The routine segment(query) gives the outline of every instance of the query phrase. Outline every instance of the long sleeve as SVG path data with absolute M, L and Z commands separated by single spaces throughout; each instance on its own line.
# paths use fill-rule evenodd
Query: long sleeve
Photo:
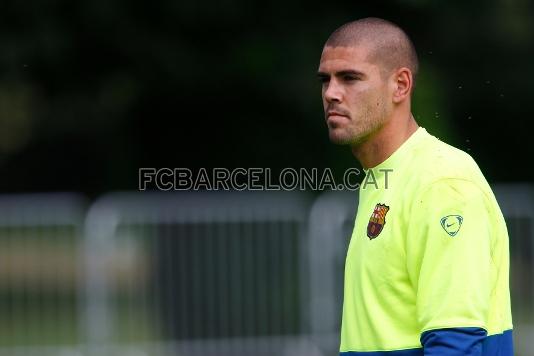
M 410 279 L 415 288 L 417 296 L 417 319 L 421 329 L 421 341 L 425 355 L 480 355 L 482 351 L 482 342 L 487 334 L 487 319 L 490 301 L 492 260 L 491 253 L 491 227 L 486 199 L 483 192 L 473 183 L 467 180 L 453 179 L 443 179 L 428 186 L 417 199 L 413 212 L 407 244 L 407 262 Z

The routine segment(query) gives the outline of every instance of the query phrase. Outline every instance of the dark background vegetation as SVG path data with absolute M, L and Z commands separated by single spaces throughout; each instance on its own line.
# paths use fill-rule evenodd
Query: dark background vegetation
M 115 189 L 137 189 L 138 167 L 270 167 L 275 170 L 285 167 L 331 167 L 337 172 L 357 164 L 347 148 L 330 145 L 323 118 L 319 84 L 315 75 L 323 43 L 333 30 L 347 21 L 368 16 L 384 17 L 404 27 L 414 41 L 420 55 L 421 69 L 414 102 L 414 115 L 431 133 L 473 154 L 490 182 L 533 181 L 532 156 L 534 53 L 534 4 L 524 0 L 496 0 L 483 2 L 404 0 L 381 2 L 348 1 L 336 2 L 259 1 L 227 0 L 206 2 L 166 0 L 148 2 L 117 0 L 49 1 L 4 1 L 0 6 L 0 188 L 2 192 L 59 191 L 72 190 L 93 196 Z

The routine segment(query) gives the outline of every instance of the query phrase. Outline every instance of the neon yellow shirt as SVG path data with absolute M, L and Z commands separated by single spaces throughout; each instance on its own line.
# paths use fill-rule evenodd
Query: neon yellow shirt
M 346 258 L 343 313 L 340 351 L 355 355 L 359 352 L 405 350 L 422 348 L 420 340 L 422 332 L 435 329 L 474 327 L 486 330 L 488 336 L 500 334 L 512 328 L 509 286 L 509 264 L 508 235 L 504 219 L 492 191 L 475 162 L 468 154 L 442 142 L 426 132 L 425 128 L 419 128 L 403 145 L 381 164 L 369 170 L 361 188 L 357 217 Z

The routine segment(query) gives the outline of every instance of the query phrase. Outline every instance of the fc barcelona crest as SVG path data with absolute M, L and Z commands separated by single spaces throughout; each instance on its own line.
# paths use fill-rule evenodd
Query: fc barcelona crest
M 386 222 L 385 219 L 386 215 L 390 208 L 384 204 L 379 203 L 375 207 L 369 221 L 367 228 L 367 235 L 371 240 L 377 237 L 381 232 Z

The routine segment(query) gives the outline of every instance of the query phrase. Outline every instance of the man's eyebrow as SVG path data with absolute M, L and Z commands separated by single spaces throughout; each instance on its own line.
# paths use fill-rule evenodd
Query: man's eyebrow
M 339 76 L 350 75 L 363 77 L 366 75 L 362 72 L 357 70 L 348 69 L 346 70 L 342 70 L 334 73 L 335 76 Z M 317 71 L 317 77 L 322 78 L 326 78 L 330 77 L 330 74 L 328 73 L 319 71 L 318 73 Z
M 338 76 L 350 75 L 362 77 L 366 75 L 362 72 L 357 70 L 341 70 L 343 71 L 336 72 L 335 75 Z

